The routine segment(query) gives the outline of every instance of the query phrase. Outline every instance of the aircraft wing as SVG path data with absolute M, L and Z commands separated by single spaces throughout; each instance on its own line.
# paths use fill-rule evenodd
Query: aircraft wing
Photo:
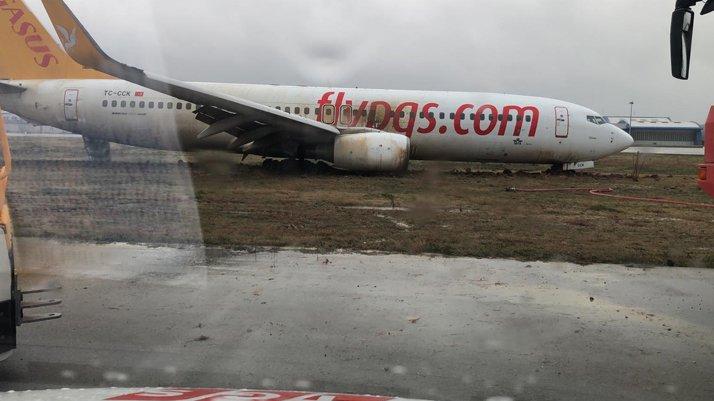
M 182 100 L 203 106 L 199 112 L 203 114 L 201 121 L 208 123 L 209 127 L 204 132 L 197 134 L 200 139 L 223 132 L 227 132 L 235 136 L 233 147 L 238 148 L 249 144 L 255 151 L 256 143 L 262 141 L 266 144 L 276 143 L 275 136 L 289 133 L 290 137 L 308 143 L 324 143 L 330 141 L 341 132 L 335 127 L 300 116 L 283 112 L 248 100 L 222 93 L 205 89 L 195 85 L 155 74 L 118 62 L 107 55 L 97 44 L 63 0 L 43 0 L 44 5 L 66 51 L 75 61 L 84 66 Z

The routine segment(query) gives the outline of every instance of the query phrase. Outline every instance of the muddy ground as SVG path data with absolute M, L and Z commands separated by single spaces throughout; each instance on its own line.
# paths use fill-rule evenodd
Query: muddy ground
M 714 209 L 614 200 L 581 193 L 531 193 L 509 192 L 507 188 L 613 188 L 620 194 L 648 197 L 666 197 L 692 202 L 711 202 L 696 186 L 696 167 L 701 157 L 653 155 L 645 157 L 640 179 L 632 180 L 634 155 L 618 155 L 599 162 L 594 173 L 557 176 L 539 173 L 547 167 L 449 163 L 414 163 L 408 174 L 401 176 L 365 175 L 330 172 L 287 172 L 263 168 L 259 159 L 249 159 L 242 165 L 239 157 L 214 153 L 193 156 L 114 146 L 112 164 L 92 164 L 85 161 L 81 140 L 70 138 L 35 138 L 15 137 L 11 139 L 15 160 L 10 195 L 18 235 L 106 242 L 123 241 L 135 243 L 201 243 L 230 247 L 303 247 L 324 250 L 372 250 L 413 254 L 430 253 L 458 256 L 497 257 L 533 260 L 714 267 L 714 250 L 710 244 L 714 233 Z

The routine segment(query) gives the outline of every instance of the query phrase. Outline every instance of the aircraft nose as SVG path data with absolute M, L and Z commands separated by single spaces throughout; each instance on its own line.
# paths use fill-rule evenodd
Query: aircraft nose
M 634 140 L 630 134 L 621 129 L 617 127 L 613 126 L 612 139 L 613 144 L 617 151 L 623 151 L 629 148 L 634 145 Z

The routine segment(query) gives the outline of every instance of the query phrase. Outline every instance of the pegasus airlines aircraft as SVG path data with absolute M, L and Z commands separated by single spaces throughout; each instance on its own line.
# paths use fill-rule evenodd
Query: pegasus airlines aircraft
M 53 126 L 82 135 L 91 158 L 108 160 L 110 142 L 148 148 L 189 151 L 203 149 L 216 149 L 268 157 L 324 160 L 346 170 L 388 172 L 405 170 L 410 160 L 491 161 L 518 163 L 551 164 L 567 169 L 592 166 L 594 161 L 631 147 L 633 140 L 627 133 L 608 123 L 597 113 L 583 106 L 546 98 L 484 93 L 407 91 L 181 82 L 117 62 L 105 54 L 62 0 L 42 0 L 64 48 L 63 52 L 32 13 L 21 0 L 0 0 L 0 106 L 33 122 Z

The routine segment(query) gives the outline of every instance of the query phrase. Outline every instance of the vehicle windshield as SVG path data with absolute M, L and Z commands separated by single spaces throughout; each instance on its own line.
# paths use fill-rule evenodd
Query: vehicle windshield
M 711 400 L 714 393 L 714 198 L 714 155 L 704 153 L 714 128 L 705 123 L 714 98 L 714 53 L 703 46 L 691 60 L 693 74 L 686 83 L 671 77 L 666 40 L 675 1 L 395 1 L 169 0 L 0 0 L 0 167 L 0 324 L 0 399 L 210 401 L 557 400 Z M 696 38 L 714 38 L 714 24 L 701 17 Z

